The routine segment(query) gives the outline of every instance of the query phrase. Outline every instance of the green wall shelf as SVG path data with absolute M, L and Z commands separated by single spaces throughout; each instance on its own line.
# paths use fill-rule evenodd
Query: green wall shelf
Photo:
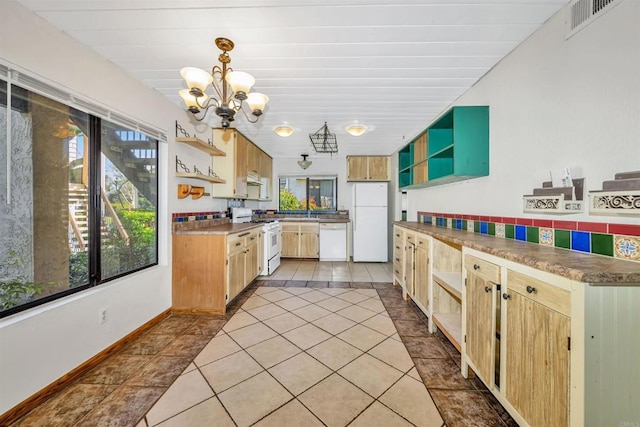
M 447 111 L 422 133 L 408 144 L 399 150 L 399 187 L 404 189 L 421 188 L 449 183 L 489 175 L 489 106 L 456 106 Z M 426 162 L 424 156 L 426 151 Z

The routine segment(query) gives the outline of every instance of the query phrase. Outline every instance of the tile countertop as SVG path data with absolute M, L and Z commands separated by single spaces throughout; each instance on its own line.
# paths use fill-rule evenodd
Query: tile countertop
M 615 259 L 610 257 L 594 255 L 563 249 L 550 247 L 509 239 L 500 238 L 459 230 L 439 227 L 416 222 L 397 221 L 393 224 L 426 234 L 444 241 L 453 243 L 493 255 L 502 258 L 577 281 L 601 285 L 627 285 L 640 286 L 640 263 Z
M 306 222 L 331 223 L 349 223 L 351 219 L 343 219 L 321 218 L 279 218 L 279 222 L 300 222 L 302 223 Z
M 187 230 L 177 230 L 172 233 L 177 234 L 196 235 L 201 234 L 222 235 L 226 235 L 258 228 L 261 228 L 263 224 L 259 223 L 228 223 L 224 224 L 216 225 Z

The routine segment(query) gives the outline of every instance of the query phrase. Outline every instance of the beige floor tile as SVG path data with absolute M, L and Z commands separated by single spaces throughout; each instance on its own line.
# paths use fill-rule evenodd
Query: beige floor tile
M 271 302 L 263 298 L 258 295 L 253 295 L 242 305 L 242 309 L 246 311 L 258 307 L 269 304 Z
M 309 354 L 333 370 L 337 370 L 361 355 L 363 352 L 355 347 L 339 339 L 334 337 L 306 351 Z
M 258 287 L 254 293 L 253 295 L 262 295 L 264 294 L 273 292 L 277 290 L 277 288 L 267 287 Z
M 290 330 L 294 329 L 307 323 L 307 321 L 291 313 L 287 313 L 265 320 L 264 323 L 271 328 L 281 334 Z
M 372 277 L 372 282 L 381 283 L 388 283 L 393 282 L 393 278 L 391 274 L 387 274 L 389 275 Z
M 312 288 L 300 287 L 288 287 L 284 289 L 286 290 L 285 291 L 293 295 L 300 295 L 306 293 L 311 292 L 314 290 Z
M 295 274 L 295 273 L 278 272 L 272 276 L 271 275 L 271 280 L 292 280 Z
M 218 397 L 233 419 L 240 427 L 249 426 L 263 417 L 292 399 L 292 395 L 266 372 L 260 374 L 218 395 Z
M 162 396 L 153 406 L 146 415 L 149 425 L 153 426 L 189 408 L 214 396 L 213 392 L 199 371 L 196 370 L 181 376 L 172 384 Z
M 338 371 L 339 374 L 375 398 L 379 397 L 382 393 L 391 387 L 404 373 L 365 353 Z
M 350 292 L 350 289 L 340 288 L 320 288 L 316 291 L 322 292 L 329 295 L 336 296 L 342 294 L 346 292 Z
M 369 297 L 365 295 L 358 293 L 353 290 L 350 290 L 350 291 L 336 296 L 336 297 L 344 300 L 351 303 L 356 304 L 368 299 L 369 299 Z
M 245 348 L 273 337 L 277 334 L 263 323 L 257 323 L 245 327 L 241 329 L 237 329 L 227 334 L 242 347 Z
M 330 298 L 330 296 L 325 293 L 314 290 L 314 291 L 304 294 L 300 295 L 300 297 L 310 302 L 314 303 Z M 329 280 L 331 279 L 326 279 Z
M 332 313 L 330 311 L 318 306 L 314 304 L 309 305 L 295 310 L 291 312 L 308 321 L 313 321 Z
M 270 304 L 246 310 L 249 314 L 262 321 L 272 317 L 283 314 L 287 311 L 275 304 L 271 303 Z
M 378 313 L 385 311 L 385 308 L 380 299 L 376 298 L 371 298 L 358 303 L 357 305 Z
M 285 405 L 263 419 L 254 425 L 256 427 L 298 427 L 302 426 L 307 427 L 321 427 L 324 425 L 297 400 L 294 399 Z
M 370 350 L 368 353 L 373 356 L 383 361 L 401 371 L 406 372 L 411 369 L 414 365 L 412 360 L 404 345 L 402 343 L 392 339 L 387 339 Z
M 352 304 L 348 302 L 335 297 L 331 297 L 318 302 L 317 301 L 316 305 L 331 311 L 334 312 L 351 306 Z
M 160 424 L 159 427 L 208 427 L 212 426 L 221 427 L 235 427 L 234 423 L 216 397 L 213 397 L 177 415 Z
M 144 418 L 135 426 L 138 427 L 148 427 L 148 425 L 145 419 Z
M 352 277 L 349 275 L 335 275 L 335 274 L 331 276 L 330 279 L 326 279 L 329 281 L 344 282 L 349 282 L 353 281 Z
M 194 363 L 190 363 L 184 371 L 183 371 L 181 375 L 184 375 L 196 369 L 196 365 Z
M 408 427 L 413 425 L 383 405 L 378 402 L 375 402 L 370 406 L 351 423 L 348 427 Z
M 226 357 L 201 368 L 202 373 L 217 394 L 261 372 L 264 369 L 256 362 L 244 351 Z
M 301 350 L 280 336 L 276 336 L 246 349 L 247 352 L 260 364 L 266 369 L 267 369 L 301 352 Z
M 354 293 L 355 292 L 362 294 L 371 298 L 375 298 L 379 299 L 379 296 L 376 289 L 360 288 L 356 289 L 354 289 Z
M 335 373 L 298 397 L 301 402 L 328 426 L 345 426 L 369 405 L 374 400 L 365 393 Z
M 416 368 L 415 367 L 413 368 L 406 374 L 413 378 L 421 382 L 422 382 L 422 380 Z
M 302 272 L 301 273 L 297 273 L 292 276 L 290 280 L 294 280 L 309 281 L 314 279 L 314 275 L 312 273 L 308 273 Z
M 443 421 L 433 401 L 429 395 L 426 388 L 423 383 L 405 375 L 393 386 L 379 398 L 379 401 L 417 426 L 422 427 L 442 427 Z
M 311 279 L 307 279 L 309 280 L 318 281 L 326 281 L 324 282 L 332 281 L 333 279 L 333 277 L 331 273 L 327 274 L 317 274 L 315 272 Z
M 392 320 L 385 316 L 381 315 L 377 315 L 362 322 L 362 325 L 366 326 L 379 332 L 387 336 L 391 336 L 397 332 Z
M 195 364 L 201 367 L 216 360 L 220 359 L 241 350 L 242 348 L 226 334 L 213 338 L 197 356 L 194 360 Z
M 372 277 L 368 274 L 352 274 L 352 281 L 357 282 L 372 282 L 374 281 Z
M 363 351 L 367 351 L 387 338 L 386 336 L 366 327 L 359 325 L 353 327 L 338 335 L 339 338 L 356 347 Z
M 258 322 L 258 319 L 255 318 L 248 313 L 243 311 L 238 312 L 224 325 L 223 330 L 227 333 L 232 331 Z
M 332 336 L 321 329 L 311 324 L 307 324 L 283 334 L 283 336 L 301 349 L 305 350 L 331 337 Z
M 287 292 L 282 289 L 279 289 L 275 291 L 267 294 L 262 295 L 262 297 L 272 302 L 280 301 L 280 300 L 291 297 L 291 294 Z
M 336 313 L 353 321 L 359 323 L 364 321 L 376 315 L 376 313 L 372 311 L 356 305 L 351 306 L 343 309 L 336 312 Z
M 301 353 L 269 369 L 270 373 L 294 395 L 298 395 L 328 376 L 332 373 L 332 371 L 312 357 L 305 353 Z
M 310 302 L 294 295 L 293 297 L 281 300 L 274 303 L 286 310 L 291 311 L 310 304 Z
M 323 317 L 312 322 L 315 325 L 319 327 L 329 333 L 335 335 L 340 333 L 348 329 L 356 324 L 356 323 L 346 318 L 336 314 L 330 314 L 330 315 Z

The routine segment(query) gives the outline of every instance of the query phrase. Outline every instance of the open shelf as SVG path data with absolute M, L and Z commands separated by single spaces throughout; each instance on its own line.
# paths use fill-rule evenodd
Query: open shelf
M 603 181 L 602 190 L 598 190 L 589 192 L 589 213 L 599 215 L 616 215 L 620 214 L 629 215 L 640 215 L 640 171 L 627 172 L 615 173 L 615 180 Z
M 461 352 L 462 333 L 461 328 L 462 318 L 461 313 L 433 313 L 432 316 L 433 321 L 436 325 L 454 346 L 457 350 Z
M 462 293 L 462 285 L 463 281 L 462 272 L 433 272 L 433 280 L 450 294 L 454 297 L 460 302 L 462 298 L 461 291 Z
M 226 183 L 226 180 L 215 177 L 197 173 L 176 173 L 175 175 L 176 177 L 185 178 L 196 179 L 206 181 L 212 183 L 222 184 Z
M 552 187 L 551 181 L 543 182 L 543 188 L 535 188 L 532 195 L 527 195 L 523 196 L 523 212 L 528 213 L 534 213 L 567 214 L 580 213 L 584 211 L 584 178 L 572 179 L 573 187 Z
M 176 142 L 183 143 L 200 150 L 205 152 L 212 156 L 226 156 L 225 152 L 219 149 L 212 144 L 210 144 L 196 137 L 176 137 Z

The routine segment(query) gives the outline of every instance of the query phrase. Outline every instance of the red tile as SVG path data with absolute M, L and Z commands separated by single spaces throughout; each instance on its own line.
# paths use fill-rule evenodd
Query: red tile
M 533 226 L 533 220 L 529 218 L 517 218 L 516 220 L 516 224 L 519 225 Z
M 512 217 L 503 217 L 502 219 L 505 224 L 516 224 L 516 218 Z
M 577 230 L 577 222 L 575 221 L 555 220 L 553 222 L 553 227 L 557 229 L 568 230 Z
M 479 216 L 475 215 L 470 215 L 470 218 L 468 218 L 475 221 L 479 220 Z
M 490 222 L 501 223 L 503 222 L 503 218 L 501 217 L 496 217 L 492 216 L 491 218 L 490 216 Z
M 544 227 L 549 228 L 553 227 L 553 221 L 551 220 L 534 219 L 533 221 L 533 225 L 539 227 Z
M 586 231 L 602 233 L 607 233 L 607 223 L 589 222 L 578 222 L 577 226 L 579 231 Z
M 640 236 L 640 225 L 616 224 L 608 224 L 608 233 L 613 234 L 627 235 L 634 236 Z

